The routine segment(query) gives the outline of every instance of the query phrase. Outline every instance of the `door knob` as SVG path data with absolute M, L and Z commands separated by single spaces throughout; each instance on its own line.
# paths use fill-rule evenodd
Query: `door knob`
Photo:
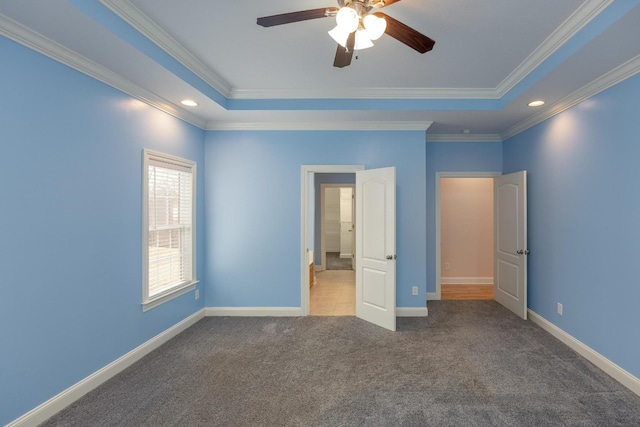
M 390 260 L 397 259 L 397 255 L 387 255 L 386 258 L 388 260 Z
M 520 255 L 521 255 L 525 252 L 522 250 L 517 250 L 517 252 L 516 253 Z

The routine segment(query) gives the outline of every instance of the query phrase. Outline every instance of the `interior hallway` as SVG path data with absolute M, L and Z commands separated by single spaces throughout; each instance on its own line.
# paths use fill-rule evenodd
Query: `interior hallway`
M 324 270 L 316 273 L 316 283 L 310 288 L 310 315 L 315 316 L 355 316 L 355 270 Z

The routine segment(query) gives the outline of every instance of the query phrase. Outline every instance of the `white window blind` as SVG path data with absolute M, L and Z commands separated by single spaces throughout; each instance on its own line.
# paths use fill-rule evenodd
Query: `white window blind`
M 143 289 L 143 304 L 160 299 L 195 283 L 194 262 L 194 180 L 195 164 L 189 161 L 145 150 L 145 190 L 146 223 L 144 227 L 146 238 L 143 244 L 143 252 L 146 252 L 146 272 Z

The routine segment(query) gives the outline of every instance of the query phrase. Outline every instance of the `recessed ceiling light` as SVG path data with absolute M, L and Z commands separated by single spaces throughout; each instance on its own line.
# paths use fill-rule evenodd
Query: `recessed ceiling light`
M 470 129 L 463 129 L 463 134 L 467 134 L 466 135 L 470 134 Z
M 528 106 L 533 107 L 535 107 L 540 106 L 545 104 L 545 101 L 541 100 L 536 100 L 529 103 Z
M 193 107 L 198 106 L 198 103 L 190 99 L 185 99 L 180 102 L 183 104 L 183 105 Z

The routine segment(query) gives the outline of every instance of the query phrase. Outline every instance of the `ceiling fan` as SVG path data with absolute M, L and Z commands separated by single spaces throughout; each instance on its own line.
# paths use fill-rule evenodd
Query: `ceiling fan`
M 266 27 L 326 17 L 336 17 L 337 26 L 328 33 L 338 44 L 333 66 L 341 68 L 350 65 L 354 51 L 372 47 L 374 41 L 385 33 L 417 51 L 423 54 L 433 49 L 435 41 L 404 24 L 381 12 L 371 12 L 375 9 L 379 9 L 397 2 L 401 0 L 337 0 L 339 7 L 331 7 L 314 9 L 275 15 L 257 18 L 257 24 Z

